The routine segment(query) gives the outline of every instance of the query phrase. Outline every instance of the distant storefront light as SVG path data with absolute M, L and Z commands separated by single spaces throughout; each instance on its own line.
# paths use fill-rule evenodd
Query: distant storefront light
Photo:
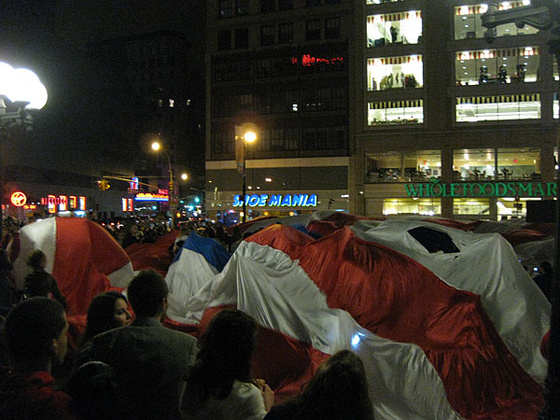
M 49 195 L 46 197 L 41 197 L 41 205 L 46 206 L 49 213 L 53 214 L 61 211 L 74 210 L 81 210 L 85 211 L 87 202 L 86 197 L 82 196 L 77 196 L 69 195 L 71 196 L 61 195 L 56 196 L 54 195 Z
M 169 196 L 166 194 L 162 194 L 142 193 L 138 193 L 137 195 L 136 193 L 134 200 L 139 201 L 169 201 Z

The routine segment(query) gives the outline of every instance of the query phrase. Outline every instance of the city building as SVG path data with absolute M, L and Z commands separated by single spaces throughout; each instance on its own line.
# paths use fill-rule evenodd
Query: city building
M 555 149 L 558 123 L 557 66 L 547 47 L 550 33 L 527 26 L 519 28 L 513 23 L 497 26 L 497 38 L 489 44 L 481 18 L 489 6 L 480 1 L 396 1 L 364 0 L 357 16 L 357 74 L 355 142 L 356 148 L 351 167 L 353 181 L 350 192 L 355 212 L 368 215 L 414 214 L 473 219 L 486 218 L 493 220 L 526 215 L 527 201 L 552 199 L 556 195 L 555 178 Z M 498 11 L 529 6 L 530 0 L 499 2 Z
M 103 1 L 95 4 L 30 0 L 25 2 L 8 0 L 0 5 L 0 56 L 16 68 L 25 67 L 34 70 L 47 87 L 50 100 L 42 110 L 33 114 L 33 123 L 25 130 L 0 130 L 1 175 L 3 190 L 1 194 L 6 216 L 14 210 L 10 198 L 13 193 L 26 196 L 27 204 L 45 212 L 56 213 L 74 209 L 94 212 L 100 218 L 127 216 L 144 208 L 151 212 L 168 209 L 169 162 L 177 175 L 186 172 L 189 176 L 188 183 L 176 182 L 178 199 L 198 193 L 204 182 L 204 58 L 199 39 L 202 35 L 204 2 L 188 3 L 171 0 L 165 4 L 141 5 L 131 0 L 122 0 L 116 8 L 114 2 Z M 164 149 L 158 154 L 150 150 L 150 143 L 157 137 Z
M 225 214 L 239 215 L 242 176 L 235 169 L 235 126 L 249 121 L 259 126 L 262 133 L 254 144 L 246 145 L 248 217 L 324 209 L 339 210 L 369 216 L 418 214 L 470 219 L 497 219 L 526 216 L 528 201 L 552 199 L 555 195 L 555 153 L 559 111 L 557 90 L 558 70 L 547 44 L 553 35 L 528 26 L 518 28 L 514 23 L 498 26 L 496 38 L 489 44 L 481 17 L 489 7 L 481 1 L 351 0 L 216 0 L 208 3 L 207 18 L 207 183 L 207 209 L 211 217 L 224 218 Z M 529 7 L 529 0 L 500 3 L 499 10 Z M 317 194 L 312 206 L 300 206 L 300 195 Z
M 209 217 L 231 224 L 242 220 L 242 176 L 236 164 L 236 128 L 252 122 L 257 128 L 257 141 L 245 145 L 247 217 L 286 215 L 322 209 L 348 210 L 348 188 L 350 149 L 350 86 L 353 80 L 351 60 L 353 56 L 353 2 L 338 0 L 314 1 L 292 0 L 212 0 L 207 3 L 207 20 L 206 187 L 206 210 Z M 238 150 L 243 137 L 237 135 Z

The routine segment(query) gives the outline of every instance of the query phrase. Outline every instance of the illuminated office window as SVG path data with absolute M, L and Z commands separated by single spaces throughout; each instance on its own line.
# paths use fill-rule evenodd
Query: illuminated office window
M 441 199 L 421 199 L 423 198 L 415 199 L 412 198 L 408 199 L 383 199 L 383 215 L 395 215 L 399 214 L 404 215 L 423 215 L 432 216 L 441 214 Z
M 530 82 L 536 82 L 539 78 L 540 56 L 538 47 L 526 46 L 528 47 L 517 47 L 505 49 L 491 49 L 456 52 L 456 83 L 461 86 L 474 85 L 519 83 Z
M 381 58 L 374 58 L 368 59 L 367 66 L 368 90 L 373 91 L 400 88 L 422 88 L 423 84 L 423 64 L 422 55 L 410 55 L 408 56 L 401 56 Z
M 368 103 L 368 111 L 367 120 L 369 126 L 390 125 L 415 124 L 423 124 L 423 100 L 417 100 L 388 101 L 372 102 Z
M 382 46 L 390 44 L 416 44 L 421 42 L 422 30 L 422 18 L 421 11 L 408 11 L 396 13 L 373 15 L 367 17 L 367 46 L 370 47 Z
M 492 96 L 470 97 L 462 97 L 456 98 L 456 122 L 478 122 L 489 121 L 512 120 L 541 119 L 541 103 L 539 94 L 528 94 L 526 95 L 506 95 Z
M 396 151 L 373 153 L 366 154 L 366 177 L 365 181 L 369 183 L 396 182 L 425 182 L 432 178 L 437 178 L 441 177 L 441 154 L 439 150 L 413 150 L 404 152 Z
M 455 7 L 454 25 L 456 40 L 465 39 L 484 38 L 486 29 L 482 24 L 481 16 L 488 10 L 487 4 L 477 4 L 473 5 L 465 5 Z M 508 23 L 496 27 L 497 35 L 499 37 L 519 35 L 527 35 L 534 34 L 538 32 L 536 28 L 526 25 L 522 28 L 517 28 L 514 23 Z M 530 5 L 530 1 L 526 0 L 501 2 L 498 6 L 498 10 L 505 10 Z
M 453 153 L 453 181 L 468 181 L 497 180 L 506 181 L 510 180 L 525 181 L 541 181 L 541 153 L 540 148 L 530 147 L 524 147 L 522 148 L 501 148 L 497 149 L 493 148 L 473 149 L 455 149 Z
M 558 93 L 554 93 L 553 98 L 553 116 L 555 119 L 559 119 L 560 117 L 560 112 L 559 97 Z

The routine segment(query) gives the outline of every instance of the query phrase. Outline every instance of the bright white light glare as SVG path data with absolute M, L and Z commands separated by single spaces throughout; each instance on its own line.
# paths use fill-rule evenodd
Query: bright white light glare
M 253 142 L 255 141 L 257 137 L 256 133 L 252 131 L 249 131 L 244 134 L 244 140 L 247 142 Z
M 12 102 L 19 101 L 29 102 L 26 108 L 35 109 L 40 109 L 44 107 L 48 99 L 48 94 L 46 89 L 39 79 L 37 75 L 30 70 L 22 68 L 15 69 L 6 63 L 0 61 L 0 95 L 4 95 L 9 98 Z
M 361 341 L 360 337 L 358 333 L 357 333 L 352 337 L 351 344 L 353 347 L 357 347 L 357 346 L 360 342 Z
M 160 143 L 156 142 L 153 142 L 151 146 L 154 151 L 158 151 L 161 147 Z

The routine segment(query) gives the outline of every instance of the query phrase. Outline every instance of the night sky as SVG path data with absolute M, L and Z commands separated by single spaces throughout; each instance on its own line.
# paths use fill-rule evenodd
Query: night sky
M 128 127 L 134 124 L 133 117 L 127 108 L 130 94 L 111 70 L 96 62 L 87 54 L 87 46 L 93 42 L 119 37 L 150 33 L 163 30 L 184 32 L 191 44 L 192 56 L 183 58 L 204 77 L 204 0 L 167 0 L 161 3 L 150 0 L 108 0 L 86 1 L 64 0 L 0 0 L 0 59 L 16 67 L 27 67 L 36 72 L 49 91 L 49 102 L 37 117 L 37 131 L 22 144 L 10 141 L 3 145 L 2 160 L 16 161 L 24 159 L 27 164 L 68 171 L 75 169 L 78 160 L 81 172 L 94 173 L 103 166 L 116 171 L 120 167 L 134 170 L 134 159 L 142 152 L 138 150 L 138 139 L 130 138 Z M 199 87 L 204 93 L 203 81 Z

